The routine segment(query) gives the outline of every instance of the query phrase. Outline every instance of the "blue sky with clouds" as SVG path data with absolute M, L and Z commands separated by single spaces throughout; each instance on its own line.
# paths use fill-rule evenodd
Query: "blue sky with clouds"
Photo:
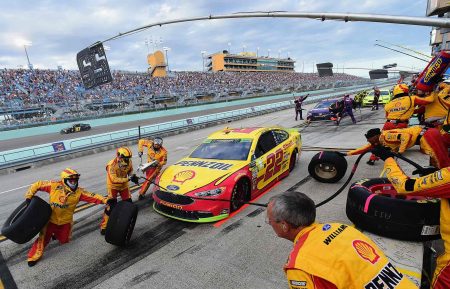
M 259 55 L 267 55 L 284 57 L 288 55 L 296 60 L 296 71 L 312 72 L 313 64 L 319 62 L 333 62 L 342 72 L 342 67 L 379 68 L 384 64 L 395 63 L 406 69 L 422 69 L 426 63 L 374 45 L 377 39 L 401 45 L 428 54 L 430 53 L 429 38 L 431 28 L 427 27 L 374 23 L 331 21 L 321 21 L 306 19 L 255 18 L 205 21 L 184 23 L 152 28 L 143 32 L 105 43 L 110 49 L 107 56 L 112 69 L 143 71 L 147 70 L 146 54 L 155 48 L 153 44 L 145 45 L 145 40 L 163 40 L 156 48 L 169 47 L 168 56 L 170 69 L 181 71 L 202 71 L 202 50 L 211 53 L 230 48 L 232 53 L 241 52 L 244 45 L 246 51 L 256 51 L 259 46 Z M 140 0 L 114 1 L 105 0 L 95 1 L 49 1 L 0 0 L 0 68 L 26 67 L 27 61 L 21 41 L 30 41 L 33 45 L 27 48 L 31 63 L 37 68 L 56 69 L 59 65 L 67 69 L 76 69 L 76 53 L 96 41 L 103 40 L 128 30 L 154 22 L 180 18 L 254 11 L 329 12 L 366 13 L 425 17 L 426 0 L 310 0 L 288 1 L 197 0 L 145 1 Z M 368 76 L 367 70 L 345 70 L 346 73 Z

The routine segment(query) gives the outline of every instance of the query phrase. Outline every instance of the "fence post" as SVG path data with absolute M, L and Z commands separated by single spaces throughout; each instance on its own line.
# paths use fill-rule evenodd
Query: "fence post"
M 141 139 L 141 126 L 138 126 L 138 140 Z

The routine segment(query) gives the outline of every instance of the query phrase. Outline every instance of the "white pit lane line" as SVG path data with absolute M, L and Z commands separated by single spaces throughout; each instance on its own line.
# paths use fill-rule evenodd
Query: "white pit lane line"
M 19 187 L 4 191 L 0 192 L 0 195 L 13 191 L 21 189 L 27 187 L 28 187 L 32 184 L 28 185 L 27 185 Z

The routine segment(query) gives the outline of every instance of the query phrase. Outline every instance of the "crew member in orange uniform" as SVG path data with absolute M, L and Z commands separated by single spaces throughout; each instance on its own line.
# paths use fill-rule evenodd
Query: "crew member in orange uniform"
M 414 95 L 409 95 L 409 89 L 407 85 L 403 83 L 395 86 L 393 90 L 393 98 L 390 102 L 386 104 L 384 108 L 386 113 L 386 121 L 383 127 L 383 130 L 388 130 L 398 128 L 405 128 L 408 126 L 409 120 L 413 114 L 415 109 L 415 105 L 426 105 L 433 102 L 434 98 L 431 94 L 426 97 L 421 97 Z
M 144 183 L 143 183 L 139 192 L 139 200 L 143 199 L 145 194 L 149 187 L 151 183 L 155 178 L 161 170 L 163 166 L 167 163 L 167 150 L 163 146 L 163 139 L 160 137 L 156 137 L 152 140 L 144 139 L 140 139 L 138 143 L 138 153 L 141 158 L 143 154 L 143 146 L 147 147 L 147 153 L 148 157 L 147 160 L 150 164 L 150 162 L 156 161 L 154 167 L 147 170 L 146 173 L 146 179 Z
M 62 245 L 70 241 L 73 223 L 73 215 L 77 204 L 81 201 L 97 204 L 106 204 L 107 198 L 100 195 L 89 192 L 78 186 L 80 174 L 71 168 L 67 168 L 61 172 L 61 181 L 38 181 L 31 185 L 25 197 L 28 203 L 37 191 L 43 191 L 49 193 L 49 201 L 52 211 L 49 222 L 40 232 L 38 237 L 33 244 L 28 254 L 28 266 L 33 266 L 39 261 L 43 254 L 45 248 L 52 237 L 58 240 Z
M 106 177 L 108 197 L 108 203 L 109 205 L 105 210 L 101 224 L 101 235 L 105 234 L 110 212 L 117 202 L 117 196 L 120 194 L 122 201 L 127 201 L 131 202 L 131 195 L 129 189 L 129 180 L 130 180 L 138 185 L 138 177 L 133 172 L 132 159 L 132 153 L 130 149 L 126 147 L 121 147 L 117 149 L 116 157 L 110 161 L 108 163 L 106 167 L 107 177 Z
M 406 194 L 414 196 L 423 196 L 428 197 L 441 198 L 440 217 L 440 230 L 441 236 L 444 242 L 444 253 L 437 258 L 437 265 L 434 274 L 431 289 L 446 289 L 450 288 L 450 206 L 449 202 L 450 194 L 450 167 L 443 168 L 433 173 L 430 173 L 417 178 L 409 178 L 398 165 L 392 154 L 387 148 L 378 147 L 372 152 L 385 161 L 384 167 L 387 177 L 396 190 L 398 194 Z
M 278 236 L 293 242 L 294 246 L 289 256 L 287 263 L 284 268 L 290 288 L 301 289 L 363 289 L 394 288 L 399 289 L 418 288 L 393 266 L 388 259 L 375 243 L 355 228 L 344 224 L 334 223 L 321 224 L 315 223 L 316 211 L 314 202 L 303 193 L 287 191 L 270 199 L 267 210 L 267 220 Z
M 415 145 L 420 145 L 420 151 L 430 156 L 432 165 L 438 168 L 450 166 L 450 160 L 447 149 L 445 146 L 439 131 L 434 128 L 423 128 L 419 126 L 412 126 L 412 127 L 401 129 L 394 129 L 386 131 L 381 131 L 377 128 L 369 129 L 365 135 L 369 143 L 366 145 L 351 151 L 347 152 L 347 155 L 358 155 L 371 150 L 376 146 L 381 145 L 399 153 L 404 153 L 406 149 L 408 149 Z

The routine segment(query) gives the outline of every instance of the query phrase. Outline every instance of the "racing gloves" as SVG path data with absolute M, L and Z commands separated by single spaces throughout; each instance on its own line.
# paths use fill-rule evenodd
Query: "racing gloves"
M 372 149 L 372 153 L 384 161 L 388 158 L 390 157 L 394 157 L 395 155 L 387 148 L 383 146 L 377 146 Z

